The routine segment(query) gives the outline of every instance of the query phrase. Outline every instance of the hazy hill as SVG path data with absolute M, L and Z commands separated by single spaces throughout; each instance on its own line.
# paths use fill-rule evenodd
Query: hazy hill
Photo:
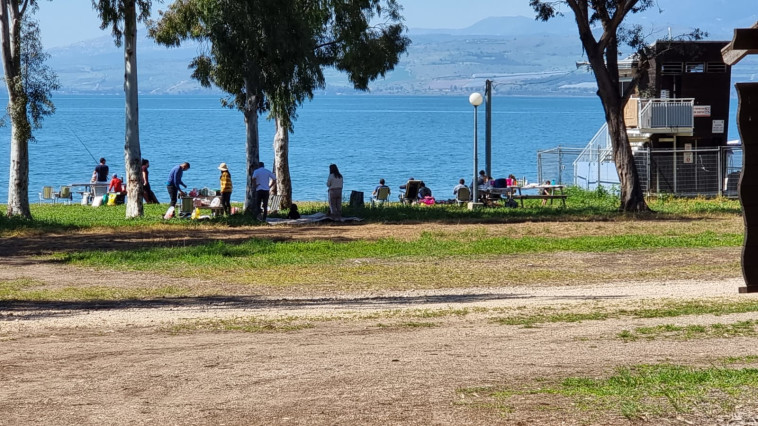
M 575 63 L 584 59 L 574 22 L 566 16 L 546 23 L 525 17 L 490 17 L 464 29 L 409 29 L 413 43 L 394 71 L 371 85 L 372 93 L 424 94 L 466 93 L 483 88 L 486 78 L 496 81 L 495 91 L 502 94 L 545 95 L 552 94 L 577 94 L 588 95 L 594 93 L 594 77 L 583 69 L 577 69 Z M 634 17 L 631 22 L 640 23 L 655 38 L 668 34 L 683 34 L 698 26 L 710 33 L 709 39 L 731 39 L 734 27 L 747 27 L 758 21 L 758 2 L 754 0 L 693 0 L 683 1 L 661 0 L 661 10 L 656 9 Z M 123 66 L 122 51 L 114 45 L 111 36 L 103 37 L 48 51 L 52 56 L 50 63 L 60 77 L 63 93 L 123 93 Z M 215 93 L 201 87 L 191 79 L 187 65 L 198 52 L 198 45 L 192 44 L 170 49 L 155 45 L 149 38 L 142 38 L 138 46 L 139 85 L 141 93 Z M 343 75 L 333 70 L 327 74 L 327 93 L 353 92 Z M 738 81 L 754 80 L 758 71 L 758 58 L 753 58 L 732 70 Z

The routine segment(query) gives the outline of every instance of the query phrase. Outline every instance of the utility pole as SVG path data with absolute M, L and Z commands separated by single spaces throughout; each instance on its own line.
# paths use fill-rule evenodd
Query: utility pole
M 485 119 L 486 123 L 485 128 L 485 152 L 486 172 L 488 176 L 492 176 L 491 159 L 492 137 L 492 130 L 491 132 L 492 124 L 491 116 L 492 110 L 492 80 L 486 80 L 485 96 L 486 98 L 486 115 Z

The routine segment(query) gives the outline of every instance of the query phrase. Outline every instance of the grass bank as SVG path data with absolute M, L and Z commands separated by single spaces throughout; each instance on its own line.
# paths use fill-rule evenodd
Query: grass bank
M 723 198 L 707 199 L 656 198 L 647 200 L 653 212 L 639 215 L 631 215 L 617 211 L 619 199 L 605 190 L 587 191 L 572 187 L 568 189 L 567 208 L 557 205 L 542 207 L 539 200 L 526 200 L 524 208 L 487 208 L 471 211 L 462 206 L 447 204 L 431 206 L 410 206 L 392 203 L 379 207 L 352 208 L 346 205 L 343 212 L 344 216 L 357 216 L 369 223 L 415 223 L 432 222 L 455 223 L 500 223 L 534 221 L 601 221 L 633 218 L 643 220 L 662 220 L 676 218 L 700 218 L 715 215 L 741 215 L 741 208 L 737 200 Z M 10 235 L 27 232 L 60 232 L 98 228 L 128 228 L 199 227 L 214 226 L 223 227 L 260 226 L 259 222 L 244 215 L 216 218 L 206 221 L 198 221 L 177 219 L 166 221 L 162 219 L 167 205 L 144 205 L 144 217 L 125 220 L 125 205 L 118 206 L 93 208 L 89 206 L 71 205 L 31 204 L 32 220 L 0 217 L 0 235 Z M 328 211 L 326 204 L 316 202 L 298 202 L 302 215 Z M 286 217 L 286 210 L 272 216 Z

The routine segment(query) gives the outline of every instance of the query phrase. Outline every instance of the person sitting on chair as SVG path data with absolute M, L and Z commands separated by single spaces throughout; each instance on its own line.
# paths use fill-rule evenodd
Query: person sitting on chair
M 551 188 L 543 188 L 542 191 L 542 195 L 545 196 L 549 196 L 553 195 L 553 189 Z M 547 202 L 547 198 L 543 198 L 542 201 L 542 206 L 545 206 Z M 547 180 L 544 185 L 549 186 L 547 185 L 551 185 L 551 181 Z M 552 205 L 552 201 L 551 199 L 551 203 Z
M 118 178 L 117 174 L 114 174 L 109 184 L 107 191 L 112 192 L 116 194 L 113 203 L 116 204 L 123 204 L 125 200 L 126 190 L 122 180 Z M 108 205 L 111 205 L 109 200 Z
M 465 184 L 465 179 L 460 179 L 459 182 L 459 184 L 454 187 L 453 192 L 454 195 L 458 195 L 459 190 L 462 188 L 467 188 L 467 186 Z
M 403 191 L 407 188 L 406 187 L 407 183 L 405 184 L 403 184 L 398 187 Z M 408 180 L 408 181 L 412 181 L 415 180 L 414 177 L 410 177 Z
M 379 194 L 379 190 L 383 188 L 387 188 L 387 192 L 388 196 L 391 192 L 390 193 L 390 189 L 386 184 L 385 186 L 385 181 L 382 177 L 382 179 L 380 179 L 379 184 L 375 189 L 372 194 L 375 200 Z M 402 185 L 401 188 L 404 188 L 405 185 Z
M 402 202 L 404 202 L 406 198 L 406 196 L 407 182 L 414 181 L 414 177 L 411 176 L 406 183 L 403 184 L 399 186 L 400 191 L 399 198 Z
M 418 193 L 418 198 L 422 199 L 428 197 L 432 197 L 432 192 L 430 188 L 426 187 L 424 182 L 423 181 L 420 183 L 420 187 Z
M 123 189 L 123 180 L 119 179 L 117 174 L 114 174 L 109 184 L 107 191 L 110 192 L 120 193 L 124 192 Z
M 477 180 L 477 186 L 482 186 L 488 183 L 489 181 L 486 173 L 484 170 L 480 170 Z

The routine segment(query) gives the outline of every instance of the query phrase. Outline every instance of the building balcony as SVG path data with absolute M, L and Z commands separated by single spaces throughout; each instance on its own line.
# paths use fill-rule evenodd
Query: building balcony
M 678 99 L 639 99 L 637 103 L 638 116 L 638 128 L 640 132 L 655 134 L 692 135 L 694 128 L 694 98 L 682 98 Z

